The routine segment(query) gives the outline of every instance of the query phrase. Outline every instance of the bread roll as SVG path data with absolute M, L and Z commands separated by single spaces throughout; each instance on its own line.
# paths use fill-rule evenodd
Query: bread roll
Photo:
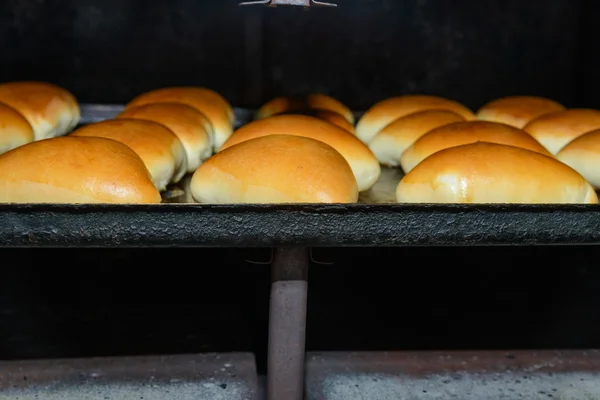
M 591 109 L 569 109 L 567 110 L 543 115 L 535 119 L 526 125 L 524 129 L 553 154 L 557 154 L 564 146 L 576 138 L 584 134 L 593 130 L 600 129 L 600 111 Z
M 464 121 L 464 118 L 454 112 L 443 110 L 427 110 L 402 117 L 389 124 L 374 137 L 369 146 L 381 164 L 388 166 L 395 167 L 399 165 L 402 154 L 419 138 L 435 128 L 456 122 Z
M 116 141 L 100 138 L 59 137 L 30 143 L 10 151 L 0 156 L 0 203 L 161 203 L 161 197 L 151 180 L 149 173 L 142 161 L 130 148 Z
M 516 147 L 499 144 L 479 142 L 445 149 L 434 154 L 423 161 L 401 180 L 396 191 L 397 202 L 405 203 L 577 203 L 594 204 L 598 203 L 597 195 L 592 187 L 580 174 L 554 158 Z
M 288 112 L 315 109 L 320 109 L 332 111 L 344 117 L 350 124 L 354 125 L 354 116 L 351 110 L 338 100 L 323 94 L 314 93 L 314 94 L 295 96 L 284 96 L 273 99 L 262 106 L 257 112 L 256 119 L 260 119 Z
M 192 177 L 190 188 L 193 197 L 196 201 L 204 203 L 349 203 L 356 202 L 358 198 L 357 184 L 351 169 L 345 159 L 334 149 L 325 143 L 309 138 L 285 135 L 271 135 L 252 139 L 225 149 L 212 157 L 199 167 Z
M 375 156 L 363 143 L 350 133 L 338 127 L 315 118 L 301 115 L 279 115 L 252 122 L 238 129 L 223 146 L 222 150 L 242 142 L 259 137 L 277 134 L 300 136 L 319 140 L 333 147 L 348 161 L 355 175 L 360 191 L 368 190 L 376 183 L 381 173 L 381 168 Z
M 65 135 L 78 125 L 80 118 L 80 109 L 77 101 L 71 93 L 60 87 L 46 82 L 11 82 L 0 85 L 0 103 L 4 103 L 19 112 L 29 123 L 32 127 L 34 132 L 34 140 L 40 140 Z
M 185 104 L 194 108 L 205 115 L 212 125 L 214 134 L 213 142 L 214 150 L 216 152 L 232 133 L 235 116 L 231 105 L 219 94 L 209 89 L 194 87 L 171 87 L 154 90 L 140 95 L 127 104 L 126 109 L 148 104 L 161 103 L 178 103 Z
M 579 173 L 596 189 L 600 189 L 600 129 L 583 134 L 566 145 L 557 155 L 557 159 L 561 161 L 575 170 Z
M 355 130 L 353 125 L 349 122 L 341 115 L 335 112 L 329 110 L 319 109 L 309 109 L 307 110 L 301 110 L 286 112 L 277 115 L 304 115 L 320 119 L 324 121 L 328 122 L 341 128 L 355 135 Z
M 106 120 L 81 127 L 71 134 L 71 136 L 82 137 L 100 137 L 115 140 L 125 144 L 138 154 L 150 172 L 153 181 L 158 190 L 164 191 L 169 183 L 176 183 L 184 176 L 187 169 L 187 162 L 184 149 L 179 139 L 167 127 L 151 121 L 127 119 L 119 119 L 117 120 Z
M 432 154 L 443 149 L 447 148 L 481 141 L 514 146 L 537 152 L 546 155 L 550 155 L 543 146 L 525 132 L 519 129 L 505 124 L 483 121 L 467 121 L 463 122 L 458 122 L 442 126 L 434 129 L 420 138 L 410 147 L 405 151 L 401 158 L 400 163 L 402 168 L 405 173 L 409 172 L 417 165 Z
M 562 111 L 566 109 L 564 106 L 552 100 L 546 98 L 533 96 L 509 96 L 494 100 L 486 104 L 477 111 L 477 118 L 481 120 L 493 122 L 504 123 L 521 129 L 531 121 L 545 114 Z
M 194 172 L 202 162 L 212 155 L 212 126 L 203 114 L 191 107 L 183 104 L 173 103 L 157 103 L 136 107 L 126 110 L 116 117 L 119 119 L 135 119 L 151 121 L 158 123 L 167 127 L 179 138 L 185 150 L 187 162 L 187 172 Z
M 356 134 L 363 142 L 368 143 L 387 125 L 397 119 L 418 112 L 428 110 L 446 110 L 451 111 L 461 116 L 466 120 L 472 120 L 476 119 L 474 113 L 469 109 L 463 105 L 455 101 L 435 96 L 425 95 L 405 95 L 391 98 L 378 102 L 368 110 L 365 113 L 359 121 L 356 127 Z
M 31 142 L 34 140 L 34 134 L 31 126 L 24 117 L 11 107 L 0 103 L 0 155 L 8 151 Z

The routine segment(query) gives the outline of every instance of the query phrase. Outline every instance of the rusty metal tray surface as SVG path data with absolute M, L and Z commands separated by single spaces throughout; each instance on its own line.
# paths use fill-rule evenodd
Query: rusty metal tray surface
M 208 247 L 233 246 L 257 247 L 294 245 L 313 246 L 482 245 L 579 244 L 600 244 L 600 206 L 580 205 L 418 205 L 394 204 L 395 188 L 402 176 L 398 169 L 384 169 L 380 181 L 368 192 L 361 195 L 359 203 L 350 205 L 224 205 L 194 204 L 186 189 L 189 177 L 163 194 L 163 204 L 155 205 L 0 205 L 0 247 L 102 247 L 109 246 L 132 247 L 156 246 L 175 247 L 204 246 Z M 86 124 L 114 117 L 124 106 L 82 104 L 82 123 Z M 253 112 L 246 109 L 236 109 L 237 127 L 251 120 Z

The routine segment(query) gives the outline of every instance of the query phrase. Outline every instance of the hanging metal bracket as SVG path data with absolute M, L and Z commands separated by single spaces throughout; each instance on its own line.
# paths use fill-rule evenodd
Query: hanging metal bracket
M 257 5 L 263 5 L 271 7 L 284 6 L 290 6 L 313 7 L 337 7 L 337 4 L 324 2 L 315 0 L 256 0 L 252 1 L 247 1 L 240 3 L 240 6 Z

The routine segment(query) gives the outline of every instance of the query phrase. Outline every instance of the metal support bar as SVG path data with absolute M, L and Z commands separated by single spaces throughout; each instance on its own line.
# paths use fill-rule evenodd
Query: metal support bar
M 310 257 L 308 248 L 279 248 L 274 250 L 272 266 L 272 280 L 270 306 L 267 378 L 267 400 L 303 400 L 306 320 L 307 298 L 307 276 Z

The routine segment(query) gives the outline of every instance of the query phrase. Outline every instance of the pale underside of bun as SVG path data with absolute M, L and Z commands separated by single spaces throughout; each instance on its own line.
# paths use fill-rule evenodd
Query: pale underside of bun
M 77 137 L 101 137 L 118 141 L 128 146 L 140 156 L 149 171 L 156 186 L 160 191 L 164 191 L 169 183 L 178 182 L 185 174 L 187 170 L 187 160 L 183 146 L 177 137 L 167 128 L 160 124 L 151 121 L 127 119 L 115 119 L 95 123 L 81 127 L 70 135 Z
M 17 110 L 30 124 L 34 131 L 35 141 L 64 135 L 71 131 L 80 121 L 80 110 L 77 102 L 73 95 L 61 87 L 46 82 L 11 82 L 0 85 L 0 102 L 5 104 Z
M 377 182 L 381 173 L 381 168 L 375 156 L 368 147 L 352 134 L 334 125 L 316 118 L 300 115 L 280 115 L 254 121 L 238 129 L 223 146 L 222 150 L 244 141 L 260 137 L 278 134 L 290 135 L 310 138 L 324 142 L 338 151 L 349 163 L 355 175 L 360 191 L 368 190 Z
M 203 203 L 348 203 L 356 202 L 358 198 L 358 189 L 352 170 L 346 161 L 336 150 L 324 143 L 308 138 L 284 135 L 270 135 L 249 140 L 225 149 L 212 157 L 199 167 L 192 177 L 190 188 L 193 198 L 197 201 Z
M 555 112 L 564 111 L 566 108 L 561 104 L 553 100 L 536 96 L 508 96 L 491 101 L 479 109 L 477 113 L 478 119 L 486 121 L 504 123 L 521 129 L 533 120 L 543 115 Z
M 525 132 L 517 128 L 504 124 L 485 121 L 464 121 L 447 124 L 432 130 L 415 141 L 403 154 L 400 161 L 403 171 L 408 173 L 423 160 L 436 152 L 446 148 L 478 142 L 487 142 L 514 146 L 537 152 L 546 155 L 550 155 L 545 148 Z
M 565 146 L 557 155 L 557 159 L 574 169 L 579 173 L 596 189 L 600 189 L 600 130 L 595 130 L 578 137 Z
M 435 128 L 448 124 L 456 122 L 464 121 L 464 118 L 454 112 L 443 110 L 428 110 L 408 115 L 398 119 L 389 124 L 380 132 L 375 137 L 371 142 L 369 147 L 382 165 L 394 167 L 398 166 L 403 153 L 419 138 Z
M 466 204 L 485 203 L 528 203 L 533 204 L 548 203 L 575 203 L 594 204 L 599 201 L 593 188 L 580 174 L 554 158 L 516 147 L 498 144 L 480 142 L 445 149 L 432 155 L 419 164 L 401 180 L 396 191 L 397 201 L 403 203 L 462 203 Z
M 351 110 L 338 100 L 330 96 L 317 93 L 294 96 L 285 96 L 274 98 L 260 107 L 256 114 L 256 119 L 260 119 L 284 113 L 307 110 L 315 110 L 319 109 L 331 111 L 343 117 L 353 126 L 355 121 L 354 116 Z
M 161 199 L 160 194 L 153 184 L 148 171 L 139 157 L 128 146 L 112 140 L 99 138 L 61 137 L 34 142 L 15 149 L 0 156 L 0 202 L 5 203 L 159 203 Z
M 31 142 L 34 140 L 34 134 L 31 126 L 24 117 L 11 107 L 0 103 L 0 155 L 6 153 L 6 152 Z
M 356 135 L 364 142 L 369 144 L 377 134 L 390 123 L 399 118 L 418 112 L 428 110 L 446 110 L 454 112 L 461 116 L 466 120 L 472 120 L 476 119 L 475 115 L 472 110 L 461 104 L 455 101 L 436 96 L 424 95 L 406 95 L 386 99 L 377 103 L 367 110 L 358 122 L 356 126 Z

